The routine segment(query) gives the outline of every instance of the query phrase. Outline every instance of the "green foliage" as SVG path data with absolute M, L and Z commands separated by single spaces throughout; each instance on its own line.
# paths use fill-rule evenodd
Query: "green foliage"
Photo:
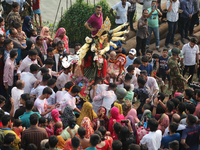
M 62 17 L 58 24 L 57 29 L 60 27 L 64 27 L 66 30 L 66 34 L 69 38 L 69 47 L 74 47 L 74 44 L 78 42 L 79 43 L 84 44 L 85 42 L 85 37 L 87 36 L 91 36 L 91 32 L 87 29 L 85 28 L 84 24 L 90 17 L 94 12 L 95 10 L 95 6 L 86 3 L 82 0 L 76 0 L 76 2 L 66 11 L 65 12 Z M 112 24 L 112 28 L 114 28 L 115 23 L 114 22 L 114 18 L 110 13 L 110 7 L 106 1 L 107 0 L 101 0 L 100 2 L 95 5 L 101 5 L 102 7 L 104 21 L 107 15 L 110 19 Z

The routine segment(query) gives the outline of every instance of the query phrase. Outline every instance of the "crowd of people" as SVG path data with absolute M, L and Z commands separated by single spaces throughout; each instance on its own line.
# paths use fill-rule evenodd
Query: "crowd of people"
M 165 47 L 160 54 L 149 49 L 152 30 L 155 37 L 156 48 L 159 53 L 159 16 L 162 16 L 161 1 L 143 0 L 123 0 L 111 8 L 110 12 L 116 20 L 117 28 L 110 31 L 110 23 L 108 17 L 103 24 L 104 18 L 101 5 L 97 5 L 94 14 L 85 22 L 84 26 L 91 31 L 92 38 L 87 37 L 84 46 L 76 42 L 73 52 L 69 49 L 67 34 L 65 28 L 58 28 L 54 38 L 50 36 L 48 27 L 42 26 L 42 21 L 39 0 L 34 0 L 24 4 L 31 5 L 36 21 L 38 14 L 40 23 L 35 26 L 42 29 L 39 35 L 32 24 L 33 15 L 27 16 L 21 19 L 20 13 L 24 3 L 16 2 L 7 2 L 5 9 L 6 17 L 0 17 L 0 138 L 0 150 L 7 150 L 57 150 L 61 149 L 66 150 L 181 150 L 200 150 L 199 140 L 200 130 L 200 88 L 199 83 L 193 83 L 193 76 L 196 70 L 198 79 L 200 79 L 199 52 L 198 42 L 193 33 L 193 29 L 198 19 L 199 7 L 199 1 L 181 0 L 167 0 L 167 8 L 168 33 L 165 43 Z M 130 30 L 137 32 L 136 37 L 137 46 L 127 51 L 123 47 L 124 39 L 123 34 L 127 34 L 127 21 L 130 25 Z M 136 2 L 143 5 L 142 15 L 138 22 L 137 31 L 133 26 L 133 19 L 136 9 Z M 179 42 L 174 43 L 174 36 L 178 22 L 183 48 Z M 167 83 L 169 95 L 165 94 Z M 108 35 L 112 36 L 111 41 L 107 40 Z M 173 48 L 169 50 L 169 44 L 173 44 Z M 186 44 L 183 38 L 190 39 Z M 8 13 L 9 5 L 13 7 Z M 188 38 L 188 34 L 194 37 Z M 189 67 L 189 74 L 186 73 Z M 188 78 L 183 77 L 187 74 Z

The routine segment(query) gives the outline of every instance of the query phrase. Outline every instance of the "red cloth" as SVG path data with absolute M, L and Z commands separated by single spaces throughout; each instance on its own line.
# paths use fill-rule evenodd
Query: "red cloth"
M 33 7 L 32 5 L 34 11 L 35 10 L 36 10 L 40 8 L 40 0 L 33 0 Z
M 4 127 L 3 126 L 2 122 L 0 120 L 0 128 Z
M 87 60 L 88 59 L 89 60 L 85 61 L 85 68 L 89 67 L 90 65 L 91 67 L 92 57 L 93 56 L 88 56 Z

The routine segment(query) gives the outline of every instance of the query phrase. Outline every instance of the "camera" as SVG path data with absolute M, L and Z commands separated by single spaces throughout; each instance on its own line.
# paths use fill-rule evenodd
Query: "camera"
M 190 83 L 189 86 L 190 87 L 194 89 L 195 90 L 196 89 L 200 89 L 200 84 L 199 86 L 198 82 L 192 82 L 194 83 Z
M 128 123 L 128 120 L 121 120 L 121 123 Z

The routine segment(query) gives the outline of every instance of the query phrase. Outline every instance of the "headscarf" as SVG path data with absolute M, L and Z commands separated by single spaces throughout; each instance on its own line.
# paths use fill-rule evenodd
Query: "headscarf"
M 91 103 L 89 102 L 85 102 L 83 105 L 79 118 L 77 119 L 77 123 L 80 127 L 82 119 L 85 117 L 87 117 L 91 120 L 95 119 L 96 117 L 97 119 L 97 116 L 93 109 L 93 107 Z
M 24 19 L 24 20 L 23 24 L 22 29 L 26 34 L 29 39 L 30 37 L 30 31 L 32 28 L 30 21 L 32 19 L 28 16 L 27 15 Z
M 133 124 L 140 122 L 139 121 L 139 120 L 137 116 L 137 112 L 133 107 L 128 113 L 126 117 L 127 120 L 129 116 L 130 117 L 131 117 L 134 119 L 130 121 L 133 122 Z
M 59 135 L 58 137 L 57 135 L 58 141 L 58 142 L 56 146 L 58 149 L 63 149 L 65 146 L 66 141 Z
M 85 138 L 89 139 L 92 134 L 94 134 L 94 131 L 92 127 L 91 121 L 88 117 L 84 117 L 81 123 L 81 126 L 85 128 L 86 129 L 86 133 Z
M 28 52 L 31 48 L 34 43 L 32 43 L 34 42 L 30 40 L 26 40 L 26 45 L 27 45 L 26 49 L 22 50 L 21 55 L 22 59 L 24 59 L 28 54 Z
M 49 32 L 47 33 L 44 31 L 49 31 L 49 28 L 45 26 L 44 26 L 41 31 L 40 34 L 40 36 L 43 36 L 48 37 L 49 36 Z
M 134 121 L 133 123 L 134 117 L 132 116 L 126 116 L 126 119 L 129 119 L 131 122 L 131 126 L 134 133 L 135 134 L 136 133 L 136 129 Z M 138 120 L 139 120 L 139 119 L 138 118 Z
M 122 105 L 118 103 L 115 102 L 114 105 L 115 108 L 116 106 L 119 110 L 119 114 L 123 114 L 123 112 Z
M 139 123 L 138 122 L 138 127 L 140 127 L 142 125 L 144 117 L 147 116 L 147 119 L 150 119 L 151 117 L 151 111 L 149 110 L 145 110 L 143 113 L 143 114 Z
M 165 130 L 168 126 L 169 124 L 169 119 L 168 115 L 164 114 L 162 114 L 160 118 L 160 123 L 158 127 L 158 129 L 162 131 L 163 134 Z
M 53 119 L 55 122 L 55 123 L 59 121 L 61 121 L 61 119 L 59 117 L 59 111 L 57 109 L 53 109 L 51 112 L 51 115 Z
M 65 109 L 64 109 L 63 113 L 60 118 L 63 124 L 63 128 L 65 129 L 68 125 L 68 123 L 71 117 L 72 119 L 75 115 L 73 112 L 73 110 L 71 106 L 70 105 L 66 105 Z
M 65 44 L 64 47 L 66 48 L 66 52 L 69 53 L 68 40 L 66 34 L 62 40 Z M 56 33 L 55 38 L 59 37 L 62 33 L 66 32 L 66 30 L 65 29 L 61 27 L 61 28 L 58 29 Z

